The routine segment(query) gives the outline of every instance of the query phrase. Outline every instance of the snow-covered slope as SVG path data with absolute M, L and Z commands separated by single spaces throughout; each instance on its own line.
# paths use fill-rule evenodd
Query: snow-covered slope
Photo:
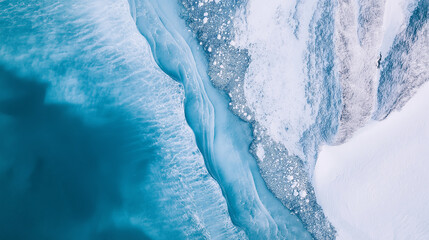
M 337 146 L 326 146 L 322 148 L 316 166 L 314 178 L 314 184 L 318 201 L 322 206 L 328 218 L 334 225 L 338 233 L 338 239 L 429 239 L 429 194 L 428 189 L 429 181 L 429 84 L 427 83 L 419 89 L 414 97 L 404 106 L 400 112 L 394 112 L 384 121 L 372 123 L 362 129 L 347 143 Z

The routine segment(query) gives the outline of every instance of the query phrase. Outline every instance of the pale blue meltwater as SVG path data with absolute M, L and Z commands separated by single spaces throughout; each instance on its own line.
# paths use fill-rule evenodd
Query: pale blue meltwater
M 180 19 L 178 6 L 168 1 L 134 1 L 131 5 L 136 7 L 131 11 L 136 13 L 136 24 L 139 30 L 149 43 L 155 60 L 162 70 L 177 81 L 183 84 L 185 95 L 185 110 L 186 120 L 196 136 L 197 144 L 204 157 L 206 165 L 210 173 L 219 184 L 228 205 L 229 213 L 234 224 L 243 228 L 249 237 L 255 239 L 307 239 L 311 238 L 297 217 L 289 212 L 267 189 L 259 173 L 255 160 L 248 151 L 251 140 L 251 133 L 249 125 L 230 112 L 227 98 L 212 86 L 207 75 L 207 64 L 202 51 L 191 33 L 186 29 L 184 21 Z

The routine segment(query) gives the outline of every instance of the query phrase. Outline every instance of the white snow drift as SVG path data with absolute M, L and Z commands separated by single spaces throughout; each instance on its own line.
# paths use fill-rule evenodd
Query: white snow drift
M 343 145 L 335 146 L 326 146 L 322 148 L 315 170 L 314 183 L 317 197 L 329 219 L 338 230 L 338 239 L 429 239 L 429 113 L 429 84 L 425 83 L 401 111 L 392 113 L 386 120 L 379 122 L 374 122 L 360 130 L 356 135 Z

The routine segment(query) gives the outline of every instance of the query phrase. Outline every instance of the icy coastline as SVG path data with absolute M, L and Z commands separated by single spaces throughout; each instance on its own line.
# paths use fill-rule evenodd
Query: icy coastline
M 148 41 L 151 46 L 155 60 L 161 68 L 174 79 L 184 85 L 185 96 L 185 113 L 188 123 L 195 133 L 197 144 L 205 159 L 206 165 L 210 173 L 219 184 L 227 201 L 230 215 L 233 222 L 245 230 L 249 238 L 254 239 L 266 238 L 275 239 L 289 238 L 294 239 L 310 239 L 311 237 L 297 217 L 289 212 L 272 194 L 267 188 L 261 177 L 255 160 L 248 150 L 251 140 L 250 126 L 229 111 L 227 98 L 212 86 L 207 74 L 206 60 L 192 34 L 187 31 L 184 21 L 179 18 L 180 6 L 162 1 L 136 1 L 136 24 L 139 30 Z

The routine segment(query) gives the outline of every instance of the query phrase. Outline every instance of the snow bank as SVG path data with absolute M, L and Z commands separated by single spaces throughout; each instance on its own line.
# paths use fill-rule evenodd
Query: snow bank
M 329 219 L 337 229 L 339 239 L 429 239 L 429 173 L 429 84 L 424 84 L 400 112 L 394 112 L 385 121 L 372 123 L 358 132 L 351 140 L 340 146 L 326 146 L 322 148 L 315 170 L 314 183 L 317 197 Z

